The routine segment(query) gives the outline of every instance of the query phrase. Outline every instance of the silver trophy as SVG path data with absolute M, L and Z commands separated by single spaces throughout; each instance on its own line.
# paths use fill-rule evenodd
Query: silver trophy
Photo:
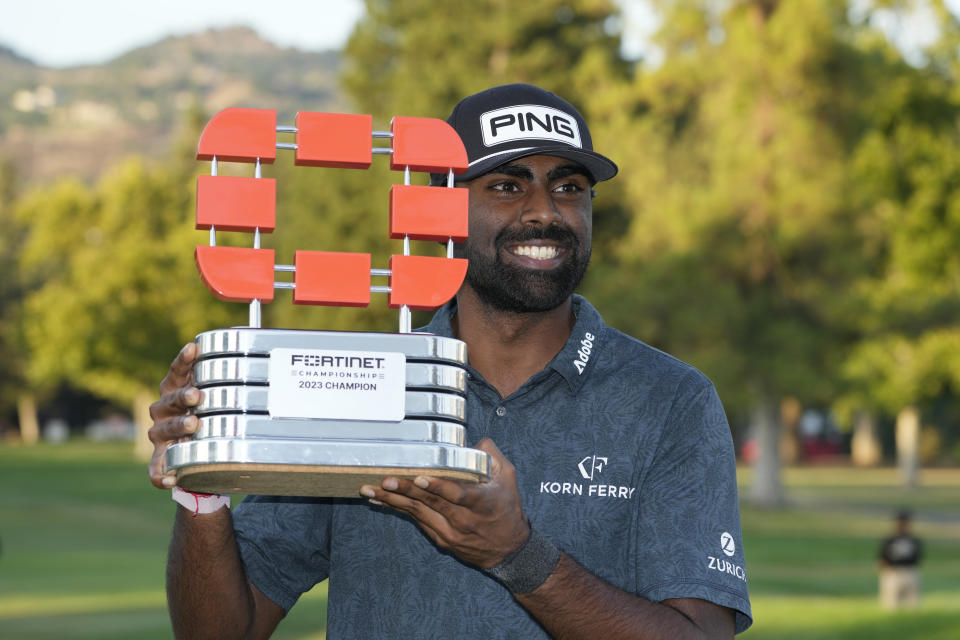
M 356 497 L 362 484 L 378 484 L 384 476 L 407 477 L 427 475 L 477 483 L 489 474 L 489 459 L 485 452 L 465 447 L 466 345 L 459 340 L 411 331 L 410 309 L 436 309 L 455 295 L 466 273 L 466 260 L 453 258 L 453 243 L 467 238 L 467 190 L 453 189 L 453 174 L 467 169 L 466 151 L 455 131 L 440 119 L 394 117 L 390 131 L 374 131 L 370 115 L 298 112 L 295 127 L 277 127 L 275 110 L 232 108 L 217 113 L 206 126 L 199 142 L 197 158 L 211 161 L 211 175 L 200 175 L 197 185 L 197 228 L 210 230 L 210 246 L 198 246 L 194 255 L 203 281 L 219 299 L 249 303 L 249 326 L 213 330 L 197 335 L 199 354 L 193 377 L 204 398 L 195 410 L 201 425 L 192 440 L 172 445 L 165 454 L 168 468 L 176 471 L 179 486 L 193 492 Z M 293 266 L 276 264 L 273 250 L 260 248 L 260 234 L 275 229 L 275 181 L 261 177 L 261 164 L 274 162 L 277 148 L 295 150 L 295 165 L 366 169 L 375 154 L 390 154 L 391 168 L 403 172 L 404 184 L 393 185 L 390 192 L 390 237 L 403 239 L 403 254 L 391 256 L 389 269 L 372 269 L 370 254 L 297 250 Z M 387 293 L 389 306 L 400 309 L 399 333 L 328 332 L 261 328 L 261 304 L 272 301 L 274 289 L 292 289 L 294 304 L 368 306 L 372 293 Z M 410 239 L 447 241 L 446 258 L 410 255 Z M 216 229 L 253 233 L 253 248 L 216 246 Z M 218 161 L 255 163 L 255 177 L 218 176 Z M 446 173 L 448 186 L 412 186 L 411 171 Z M 296 133 L 296 143 L 276 142 L 276 133 Z M 293 282 L 274 282 L 275 273 L 293 272 Z M 390 278 L 387 286 L 370 285 L 374 276 Z M 390 147 L 373 147 L 373 139 L 389 138 Z

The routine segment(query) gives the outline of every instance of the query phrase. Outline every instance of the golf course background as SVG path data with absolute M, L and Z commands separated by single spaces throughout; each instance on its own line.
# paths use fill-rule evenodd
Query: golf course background
M 879 640 L 892 639 L 955 640 L 960 630 L 960 469 L 924 470 L 921 487 L 909 493 L 899 487 L 895 470 L 836 467 L 805 467 L 785 470 L 791 507 L 772 511 L 743 507 L 744 538 L 755 625 L 740 637 L 752 640 Z M 164 639 L 172 637 L 165 606 L 164 585 L 165 556 L 175 505 L 166 493 L 151 488 L 144 465 L 133 460 L 130 443 L 93 443 L 81 440 L 58 445 L 0 446 L 0 639 Z M 916 513 L 916 529 L 926 544 L 921 605 L 916 611 L 891 613 L 880 610 L 876 601 L 875 559 L 878 542 L 891 528 L 891 513 L 900 506 L 910 506 Z M 323 639 L 325 584 L 305 596 L 278 628 L 275 638 L 308 640 Z M 749 470 L 741 470 L 741 481 L 749 482 Z

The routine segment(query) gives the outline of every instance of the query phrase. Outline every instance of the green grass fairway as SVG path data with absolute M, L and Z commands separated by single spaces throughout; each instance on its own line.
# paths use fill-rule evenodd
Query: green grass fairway
M 893 470 L 858 470 L 842 468 L 789 469 L 786 475 L 792 506 L 781 510 L 743 509 L 747 566 L 756 623 L 743 637 L 748 640 L 906 640 L 956 640 L 960 631 L 960 470 L 925 472 L 923 488 L 909 494 L 898 488 Z M 164 585 L 165 555 L 175 506 L 166 492 L 154 490 L 147 481 L 145 466 L 132 460 L 130 444 L 97 444 L 79 441 L 58 446 L 44 445 L 28 448 L 0 443 L 0 639 L 169 639 L 171 634 L 165 606 Z M 875 554 L 878 540 L 889 530 L 891 510 L 902 505 L 916 509 L 918 531 L 926 542 L 927 556 L 923 571 L 924 597 L 919 610 L 892 614 L 880 610 L 876 603 Z M 277 639 L 323 639 L 325 589 L 323 584 L 305 596 L 276 632 Z M 742 473 L 742 482 L 749 482 L 749 472 Z
M 762 510 L 744 506 L 742 510 L 748 577 L 755 620 L 753 628 L 741 636 L 746 640 L 957 640 L 960 630 L 960 470 L 927 470 L 922 477 L 923 486 L 910 492 L 899 487 L 897 473 L 891 469 L 811 468 L 788 469 L 785 475 L 790 505 L 786 509 Z M 877 605 L 876 555 L 879 540 L 892 530 L 892 514 L 898 507 L 909 507 L 915 511 L 915 532 L 924 540 L 926 557 L 922 567 L 923 597 L 917 611 L 890 613 Z M 745 469 L 741 474 L 741 495 L 746 495 L 751 474 Z
M 168 494 L 150 486 L 144 464 L 132 460 L 132 445 L 123 443 L 96 444 L 79 441 L 57 446 L 20 447 L 0 443 L 0 638 L 23 640 L 48 639 L 131 640 L 171 639 L 172 635 L 166 609 L 164 587 L 165 560 L 175 506 Z M 289 639 L 324 638 L 325 585 L 312 591 L 281 625 L 275 637 Z

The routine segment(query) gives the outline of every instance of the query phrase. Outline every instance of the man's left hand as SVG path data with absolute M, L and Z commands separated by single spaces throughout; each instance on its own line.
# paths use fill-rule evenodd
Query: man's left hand
M 530 527 L 523 508 L 517 485 L 515 468 L 490 439 L 484 439 L 474 447 L 490 455 L 490 478 L 475 484 L 422 476 L 412 479 L 385 478 L 379 487 L 364 485 L 359 492 L 376 504 L 386 505 L 411 516 L 439 548 L 449 550 L 460 559 L 483 568 L 489 568 L 499 563 L 524 543 L 529 536 Z

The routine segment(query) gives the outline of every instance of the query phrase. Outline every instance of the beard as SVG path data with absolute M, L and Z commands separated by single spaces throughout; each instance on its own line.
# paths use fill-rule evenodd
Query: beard
M 463 245 L 457 246 L 456 257 L 467 258 L 469 262 L 466 281 L 484 303 L 494 310 L 518 313 L 540 312 L 552 310 L 561 305 L 571 295 L 582 280 L 590 260 L 591 249 L 589 241 L 582 243 L 574 232 L 565 226 L 552 225 L 547 227 L 526 227 L 518 230 L 504 229 L 495 238 L 493 256 L 487 255 L 474 249 L 469 240 Z M 503 263 L 500 250 L 508 243 L 521 243 L 535 239 L 552 240 L 568 250 L 568 258 L 554 269 L 542 271 Z

